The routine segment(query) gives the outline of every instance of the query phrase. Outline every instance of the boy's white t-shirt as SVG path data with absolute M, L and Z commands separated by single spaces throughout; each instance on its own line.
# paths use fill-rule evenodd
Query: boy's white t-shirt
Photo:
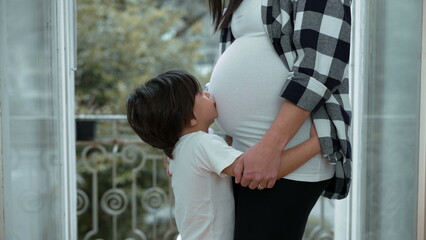
M 200 131 L 182 136 L 176 144 L 173 154 L 174 158 L 170 162 L 170 171 L 172 175 L 172 186 L 175 199 L 175 217 L 178 230 L 183 240 L 232 240 L 234 229 L 234 199 L 232 189 L 232 183 L 229 176 L 221 173 L 224 169 L 233 163 L 242 153 L 228 145 L 221 137 Z

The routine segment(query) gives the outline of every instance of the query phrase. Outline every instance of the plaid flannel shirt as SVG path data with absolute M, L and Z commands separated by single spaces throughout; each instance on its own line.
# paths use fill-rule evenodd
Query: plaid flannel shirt
M 281 96 L 300 107 L 309 111 L 316 127 L 323 155 L 328 157 L 330 163 L 337 167 L 333 178 L 323 194 L 326 198 L 343 199 L 348 195 L 351 181 L 351 144 L 350 140 L 351 108 L 349 98 L 348 66 L 350 49 L 351 17 L 351 0 L 262 0 L 262 19 L 266 30 L 273 46 L 285 66 L 290 72 L 287 81 L 283 88 Z M 235 40 L 230 27 L 221 30 L 221 51 L 224 52 L 229 45 Z

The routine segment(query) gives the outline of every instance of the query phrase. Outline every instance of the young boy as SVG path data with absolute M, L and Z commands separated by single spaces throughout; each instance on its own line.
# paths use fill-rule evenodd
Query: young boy
M 242 152 L 232 148 L 219 136 L 208 134 L 208 129 L 218 115 L 214 101 L 207 92 L 202 92 L 199 83 L 195 77 L 183 71 L 173 70 L 161 74 L 135 90 L 128 98 L 127 107 L 127 115 L 129 123 L 142 140 L 154 147 L 162 149 L 168 157 L 172 159 L 170 163 L 170 171 L 172 175 L 172 186 L 175 198 L 175 217 L 178 229 L 183 240 L 233 240 L 234 220 L 234 201 L 230 176 L 233 176 L 233 169 Z M 295 147 L 282 152 L 282 161 L 279 173 L 280 178 L 293 171 L 321 151 L 315 129 L 312 129 L 310 139 Z

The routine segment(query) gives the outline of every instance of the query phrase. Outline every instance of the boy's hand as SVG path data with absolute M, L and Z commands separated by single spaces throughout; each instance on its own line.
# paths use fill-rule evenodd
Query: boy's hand
M 313 141 L 314 141 L 316 149 L 317 147 L 320 154 L 321 152 L 321 148 L 320 143 L 317 132 L 315 126 L 316 125 L 312 122 L 311 126 L 310 135 L 310 140 Z
M 318 138 L 318 136 L 315 126 L 316 125 L 312 122 L 311 126 L 310 135 L 311 138 Z

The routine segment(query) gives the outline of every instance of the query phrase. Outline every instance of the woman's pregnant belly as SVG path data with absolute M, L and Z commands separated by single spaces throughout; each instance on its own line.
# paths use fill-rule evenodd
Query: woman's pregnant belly
M 269 128 L 284 100 L 279 96 L 288 74 L 288 72 L 276 53 L 266 36 L 256 36 L 254 37 L 242 37 L 237 39 L 224 53 L 219 59 L 212 73 L 209 90 L 212 95 L 215 99 L 219 116 L 216 121 L 219 126 L 229 135 L 239 140 L 247 147 L 252 145 L 258 141 Z
M 258 142 L 270 127 L 281 107 L 284 100 L 280 95 L 289 73 L 285 66 L 279 58 L 266 36 L 253 36 L 237 38 L 220 57 L 212 73 L 209 90 L 211 94 L 215 99 L 218 112 L 216 122 L 226 133 L 234 138 L 233 147 L 241 151 L 245 151 Z M 327 160 L 318 154 L 313 158 L 285 178 L 303 181 L 318 181 L 332 178 L 334 171 L 334 166 L 330 165 Z M 308 118 L 285 148 L 290 148 L 301 143 L 310 137 L 311 119 Z

